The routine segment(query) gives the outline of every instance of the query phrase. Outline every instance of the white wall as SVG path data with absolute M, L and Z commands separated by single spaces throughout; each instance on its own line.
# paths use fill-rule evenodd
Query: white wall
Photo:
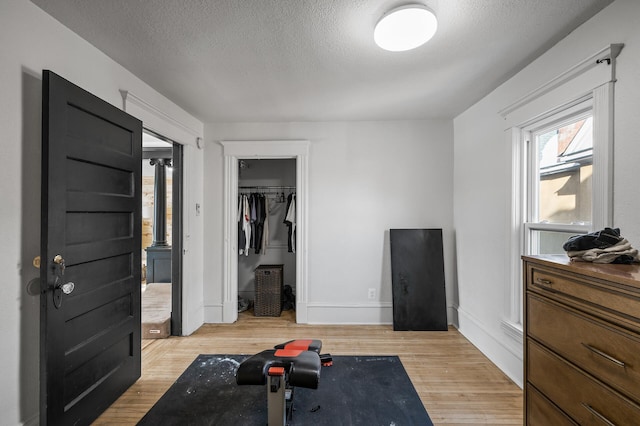
M 40 182 L 42 69 L 50 69 L 114 105 L 123 107 L 120 89 L 132 91 L 155 106 L 201 133 L 203 125 L 140 80 L 26 0 L 3 0 L 0 4 L 0 125 L 2 136 L 0 143 L 0 192 L 2 199 L 0 206 L 0 257 L 3 261 L 2 283 L 0 287 L 0 339 L 2 346 L 0 353 L 2 384 L 0 391 L 0 423 L 7 425 L 26 424 L 38 424 L 39 391 L 39 297 L 27 294 L 28 283 L 34 282 L 37 295 L 39 271 L 31 265 L 32 259 L 39 254 L 40 222 Z M 202 263 L 200 247 L 195 247 L 197 255 L 184 259 L 194 270 L 192 281 L 202 283 Z M 187 149 L 192 170 L 202 171 L 201 151 Z M 186 179 L 199 182 L 190 193 L 191 200 L 201 200 L 201 176 L 190 175 Z M 201 218 L 189 217 L 193 233 L 201 234 Z M 201 304 L 201 291 L 196 301 Z M 188 216 L 194 216 L 189 209 Z
M 640 247 L 640 223 L 638 219 L 640 200 L 636 183 L 640 180 L 640 169 L 636 166 L 640 155 L 640 127 L 637 122 L 640 111 L 640 30 L 638 26 L 640 14 L 640 3 L 635 0 L 618 0 L 575 31 L 503 85 L 454 119 L 454 224 L 456 232 L 457 266 L 459 301 L 458 311 L 460 331 L 515 381 L 522 383 L 522 345 L 500 326 L 506 315 L 508 279 L 505 248 L 510 210 L 511 158 L 505 136 L 505 122 L 497 112 L 611 43 L 625 43 L 624 48 L 617 61 L 617 81 L 615 89 L 614 222 L 635 247 Z
M 308 321 L 312 323 L 391 323 L 392 315 L 388 229 L 393 228 L 443 228 L 448 304 L 452 305 L 454 296 L 452 206 L 452 122 L 447 120 L 428 121 L 281 123 L 212 123 L 205 126 L 206 143 L 205 154 L 205 203 L 207 214 L 205 221 L 205 257 L 211 265 L 211 273 L 205 283 L 205 318 L 211 321 L 221 321 L 212 313 L 219 311 L 222 301 L 223 221 L 223 152 L 218 140 L 272 140 L 301 139 L 310 141 L 309 168 L 308 269 Z M 378 296 L 376 300 L 367 299 L 368 288 L 375 288 Z

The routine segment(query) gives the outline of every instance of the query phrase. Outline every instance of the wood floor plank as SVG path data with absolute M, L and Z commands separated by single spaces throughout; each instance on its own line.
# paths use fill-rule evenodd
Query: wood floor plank
M 253 354 L 290 339 L 313 338 L 323 340 L 323 352 L 338 355 L 398 355 L 402 362 L 431 418 L 436 425 L 523 425 L 522 390 L 494 365 L 454 328 L 441 332 L 425 332 L 393 331 L 391 326 L 376 325 L 349 326 L 317 325 L 296 325 L 293 311 L 285 311 L 281 317 L 255 317 L 248 311 L 241 314 L 235 324 L 205 324 L 191 336 L 143 341 L 142 360 L 142 377 L 101 416 L 93 425 L 135 425 L 199 354 Z

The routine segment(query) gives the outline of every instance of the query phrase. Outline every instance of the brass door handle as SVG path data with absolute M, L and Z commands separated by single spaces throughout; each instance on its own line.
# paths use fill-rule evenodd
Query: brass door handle
M 64 276 L 65 266 L 65 261 L 63 257 L 59 254 L 58 254 L 53 258 L 54 268 L 56 269 L 55 274 L 56 276 L 56 280 L 60 277 Z

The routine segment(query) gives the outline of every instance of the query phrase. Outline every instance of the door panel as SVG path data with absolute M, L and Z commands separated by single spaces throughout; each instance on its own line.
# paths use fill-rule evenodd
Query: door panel
M 89 424 L 97 417 L 140 376 L 141 202 L 141 144 L 142 126 L 140 121 L 49 71 L 43 71 L 42 239 L 41 251 L 41 424 Z M 75 287 L 68 295 L 56 286 L 73 282 Z M 64 260 L 53 261 L 57 254 Z

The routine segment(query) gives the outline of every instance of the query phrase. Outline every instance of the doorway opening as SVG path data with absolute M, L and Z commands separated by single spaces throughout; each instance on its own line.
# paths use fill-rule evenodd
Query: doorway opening
M 239 159 L 238 164 L 238 204 L 239 208 L 238 237 L 239 256 L 238 261 L 238 314 L 247 311 L 256 316 L 280 316 L 295 321 L 295 316 L 290 311 L 295 311 L 296 275 L 296 223 L 295 219 L 296 205 L 296 159 Z
M 272 140 L 270 141 L 222 141 L 225 160 L 224 179 L 224 242 L 223 291 L 222 322 L 228 323 L 235 322 L 238 318 L 238 260 L 239 256 L 238 235 L 238 204 L 240 160 L 295 159 L 295 179 L 296 201 L 295 221 L 296 225 L 295 254 L 295 317 L 297 323 L 307 323 L 308 290 L 307 285 L 307 236 L 308 232 L 307 225 L 308 210 L 307 209 L 309 140 Z
M 181 335 L 182 327 L 181 302 L 182 286 L 182 221 L 181 217 L 182 207 L 182 146 L 145 128 L 143 132 L 142 233 L 142 339 L 166 338 L 170 335 Z

